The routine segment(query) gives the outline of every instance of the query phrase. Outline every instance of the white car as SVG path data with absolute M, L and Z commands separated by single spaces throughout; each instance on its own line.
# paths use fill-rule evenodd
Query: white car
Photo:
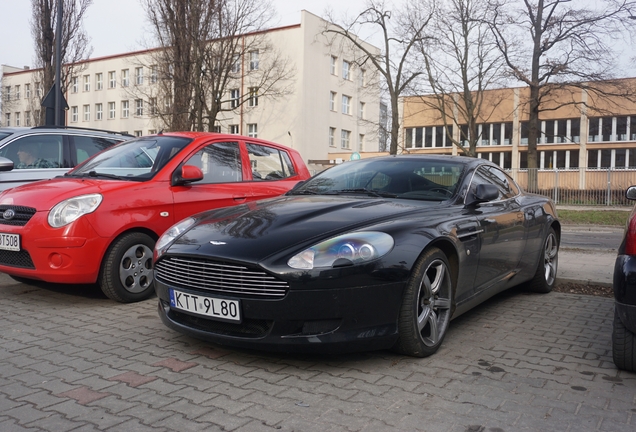
M 28 128 L 24 127 L 0 128 L 0 191 L 38 180 L 52 178 L 65 173 L 90 156 L 106 148 L 133 137 L 129 135 L 112 132 L 77 128 L 44 126 Z

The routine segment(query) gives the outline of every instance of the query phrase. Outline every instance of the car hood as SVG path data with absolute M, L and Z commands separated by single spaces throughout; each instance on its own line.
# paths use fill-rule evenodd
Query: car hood
M 312 245 L 319 241 L 342 233 L 400 217 L 405 217 L 410 213 L 441 206 L 438 202 L 430 202 L 334 196 L 285 196 L 249 204 L 208 212 L 200 215 L 201 219 L 169 248 L 169 254 L 200 254 L 215 257 L 256 263 L 278 252 L 289 252 Z
M 134 182 L 85 178 L 70 178 L 63 177 L 39 181 L 30 183 L 14 188 L 5 191 L 0 194 L 0 205 L 10 205 L 32 207 L 36 208 L 36 211 L 48 211 L 54 206 L 64 200 L 82 195 L 94 193 L 104 193 L 113 189 L 121 188 L 123 184 L 130 184 Z

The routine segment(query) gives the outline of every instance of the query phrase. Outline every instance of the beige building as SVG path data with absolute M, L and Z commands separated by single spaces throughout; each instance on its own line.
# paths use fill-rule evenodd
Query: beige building
M 347 154 L 378 149 L 378 126 L 380 114 L 380 94 L 371 72 L 354 65 L 355 53 L 343 51 L 339 42 L 332 43 L 322 34 L 328 23 L 307 11 L 301 11 L 301 24 L 272 29 L 262 33 L 279 55 L 287 59 L 294 73 L 290 83 L 290 92 L 283 98 L 260 97 L 233 110 L 222 112 L 217 119 L 216 128 L 220 132 L 254 136 L 286 145 L 299 150 L 307 163 L 319 165 L 329 160 L 329 153 L 337 151 Z M 143 135 L 155 133 L 164 128 L 157 115 L 153 115 L 157 102 L 152 89 L 157 84 L 158 67 L 152 64 L 153 51 L 149 50 L 91 59 L 81 64 L 76 75 L 72 77 L 66 97 L 69 107 L 66 116 L 66 125 L 128 132 L 135 135 Z M 42 89 L 37 81 L 37 70 L 5 67 L 2 80 L 2 126 L 32 126 L 40 108 L 37 96 L 49 90 Z M 243 79 L 232 84 L 228 92 L 237 91 L 244 95 L 251 90 L 249 80 Z M 242 67 L 258 68 L 259 56 L 257 52 L 242 60 Z M 260 61 L 266 61 L 266 53 L 260 53 Z M 223 98 L 231 101 L 232 95 L 228 94 Z M 369 49 L 379 52 L 377 48 L 368 45 Z
M 584 90 L 574 88 L 570 91 L 564 90 L 552 97 L 553 102 L 543 105 L 544 111 L 540 114 L 541 122 L 540 138 L 537 147 L 539 154 L 539 169 L 619 168 L 636 168 L 636 103 L 625 98 L 608 96 L 604 97 L 593 97 Z M 487 91 L 481 121 L 478 128 L 479 142 L 477 149 L 479 157 L 486 158 L 507 169 L 527 169 L 527 154 L 528 88 L 509 88 Z M 403 98 L 401 151 L 411 153 L 458 154 L 458 148 L 452 145 L 449 135 L 459 142 L 461 130 L 467 131 L 466 125 L 449 117 L 450 130 L 446 131 L 440 113 L 425 103 L 426 96 Z M 622 80 L 623 85 L 636 87 L 636 78 L 629 78 Z

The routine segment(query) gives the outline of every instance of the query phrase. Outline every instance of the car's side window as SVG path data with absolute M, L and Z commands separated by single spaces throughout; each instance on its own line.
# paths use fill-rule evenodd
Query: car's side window
M 198 167 L 202 170 L 204 177 L 202 181 L 196 184 L 207 183 L 221 183 L 238 182 L 242 181 L 242 168 L 240 150 L 237 142 L 212 143 L 200 150 L 187 160 L 186 165 L 193 165 Z
M 290 157 L 287 152 L 268 146 L 257 144 L 247 144 L 248 153 L 252 170 L 253 178 L 255 181 L 268 180 L 277 180 L 287 178 L 296 174 Z
M 29 169 L 58 168 L 63 166 L 63 137 L 60 135 L 31 135 L 19 138 L 2 148 L 0 155 L 14 161 L 14 169 Z
M 72 140 L 74 144 L 75 159 L 77 164 L 81 163 L 89 157 L 121 141 L 98 137 L 77 136 L 73 136 Z

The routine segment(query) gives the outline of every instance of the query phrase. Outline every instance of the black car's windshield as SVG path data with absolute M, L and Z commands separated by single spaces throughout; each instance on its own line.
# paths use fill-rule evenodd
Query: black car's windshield
M 135 180 L 143 181 L 153 177 L 158 172 L 192 140 L 184 137 L 159 136 L 149 136 L 125 142 L 112 147 L 98 154 L 71 171 L 67 175 L 72 176 Z
M 427 158 L 414 157 L 410 158 L 392 158 L 370 159 L 344 163 L 324 171 L 288 193 L 302 195 L 325 194 L 329 195 L 340 194 L 363 194 L 367 196 L 388 197 L 423 200 L 440 201 L 447 200 L 454 195 L 463 172 L 464 164 L 446 159 L 433 157 Z

